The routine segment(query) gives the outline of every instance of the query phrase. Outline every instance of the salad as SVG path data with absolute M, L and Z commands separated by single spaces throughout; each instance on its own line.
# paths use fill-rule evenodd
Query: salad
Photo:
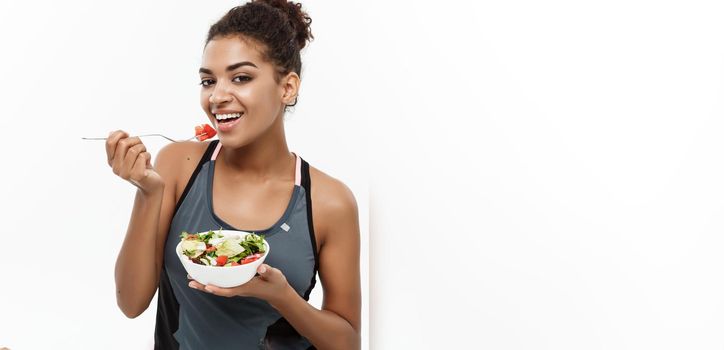
M 209 266 L 217 266 L 221 267 L 242 265 L 252 262 L 261 258 L 266 251 L 266 247 L 264 243 L 264 236 L 250 233 L 243 237 L 236 235 L 225 236 L 218 231 L 210 231 L 204 233 L 192 234 L 184 231 L 180 235 L 182 239 L 181 245 L 182 253 L 189 258 L 192 262 Z

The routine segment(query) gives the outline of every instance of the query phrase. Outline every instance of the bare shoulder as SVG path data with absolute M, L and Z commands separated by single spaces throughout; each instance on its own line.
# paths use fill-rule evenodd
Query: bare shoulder
M 201 142 L 191 141 L 170 143 L 159 150 L 154 165 L 156 169 L 163 178 L 167 185 L 173 186 L 176 191 L 176 200 L 180 196 L 183 189 L 190 178 L 196 166 L 209 146 L 210 141 Z
M 358 226 L 358 209 L 357 202 L 353 193 L 348 186 L 341 181 L 333 177 L 314 167 L 309 167 L 310 176 L 313 219 L 315 230 L 319 237 L 322 245 L 326 241 L 329 232 L 354 232 L 350 229 Z

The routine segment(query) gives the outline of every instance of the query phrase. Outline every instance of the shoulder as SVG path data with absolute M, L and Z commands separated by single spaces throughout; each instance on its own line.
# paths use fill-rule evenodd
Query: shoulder
M 339 232 L 349 231 L 353 232 L 358 223 L 358 208 L 356 199 L 353 193 L 348 186 L 341 181 L 312 166 L 309 166 L 311 189 L 311 193 L 313 216 L 315 231 L 320 237 L 322 245 L 325 242 L 330 231 Z
M 179 186 L 181 191 L 188 181 L 201 158 L 209 146 L 211 141 L 198 142 L 196 141 L 186 141 L 184 142 L 169 143 L 159 150 L 155 160 L 154 167 L 164 179 L 167 186 L 171 185 L 176 189 L 177 195 L 180 195 Z
M 196 141 L 186 141 L 180 142 L 170 143 L 161 148 L 157 156 L 159 162 L 160 161 L 175 162 L 184 161 L 184 157 L 189 158 L 194 158 L 198 161 L 210 145 L 211 141 L 198 142 Z M 187 162 L 193 159 L 185 159 Z

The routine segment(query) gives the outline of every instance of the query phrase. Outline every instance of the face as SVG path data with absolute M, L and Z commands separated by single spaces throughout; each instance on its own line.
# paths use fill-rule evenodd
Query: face
M 218 134 L 219 139 L 225 147 L 236 148 L 244 146 L 264 137 L 277 135 L 283 137 L 283 127 L 282 122 L 285 105 L 293 103 L 298 89 L 299 79 L 296 73 L 290 73 L 278 83 L 274 80 L 275 68 L 272 63 L 263 60 L 260 52 L 254 44 L 238 37 L 220 38 L 209 41 L 204 51 L 200 71 L 201 95 L 201 105 Z

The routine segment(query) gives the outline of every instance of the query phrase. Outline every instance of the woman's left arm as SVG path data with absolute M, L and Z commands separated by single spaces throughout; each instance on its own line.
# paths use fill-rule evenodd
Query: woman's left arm
M 357 349 L 361 348 L 360 323 L 361 296 L 360 285 L 360 237 L 357 205 L 353 195 L 346 186 L 342 186 L 344 190 L 337 193 L 334 200 L 316 202 L 321 206 L 319 213 L 324 222 L 315 221 L 315 226 L 323 230 L 324 241 L 319 254 L 319 273 L 323 289 L 323 302 L 321 310 L 315 308 L 302 298 L 287 284 L 286 295 L 277 302 L 272 304 L 300 334 L 304 336 L 319 349 Z
M 188 286 L 221 296 L 252 296 L 266 300 L 294 327 L 299 334 L 305 337 L 319 350 L 330 349 L 357 349 L 361 348 L 360 323 L 361 303 L 360 270 L 360 241 L 358 209 L 353 193 L 344 185 L 340 183 L 334 194 L 328 192 L 319 200 L 314 202 L 315 207 L 314 224 L 319 237 L 324 237 L 319 252 L 319 273 L 323 290 L 323 304 L 321 310 L 314 307 L 297 294 L 279 269 L 263 264 L 256 271 L 260 274 L 242 286 L 231 288 L 223 288 L 210 285 L 205 286 L 192 280 Z

